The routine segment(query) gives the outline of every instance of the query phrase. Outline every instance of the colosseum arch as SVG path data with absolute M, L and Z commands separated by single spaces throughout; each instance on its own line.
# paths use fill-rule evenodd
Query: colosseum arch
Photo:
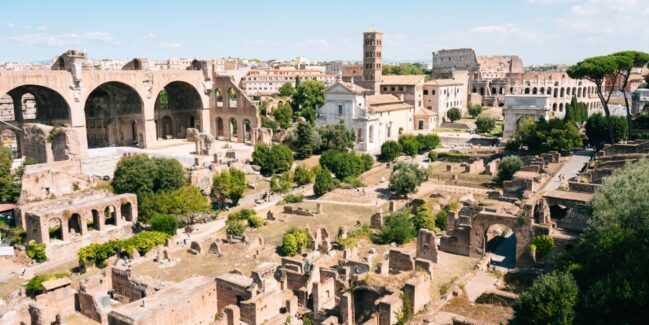
M 224 122 L 222 117 L 217 117 L 216 120 L 216 138 L 219 139 L 223 139 L 225 136 Z
M 178 138 L 182 138 L 186 137 L 186 128 L 198 128 L 200 132 L 200 123 L 196 122 L 202 108 L 202 101 L 199 93 L 197 89 L 189 83 L 181 81 L 174 81 L 169 83 L 161 90 L 156 99 L 154 109 L 157 128 L 157 138 L 171 137 Z M 170 118 L 165 120 L 163 121 L 164 118 Z
M 250 120 L 246 119 L 244 119 L 242 123 L 243 131 L 244 142 L 249 143 L 253 142 L 252 141 L 252 129 Z
M 86 101 L 84 109 L 86 116 L 87 139 L 89 148 L 116 146 L 136 146 L 144 141 L 144 135 L 143 102 L 137 91 L 130 86 L 120 82 L 110 81 L 100 85 L 91 92 Z

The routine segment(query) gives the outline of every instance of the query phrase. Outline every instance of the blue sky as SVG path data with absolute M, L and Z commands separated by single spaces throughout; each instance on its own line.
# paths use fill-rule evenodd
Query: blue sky
M 314 60 L 346 59 L 356 60 L 361 58 L 361 32 L 374 26 L 384 32 L 384 58 L 391 60 L 431 60 L 431 52 L 445 48 L 472 47 L 480 54 L 518 54 L 526 64 L 555 63 L 572 63 L 584 57 L 626 49 L 649 50 L 649 0 L 477 0 L 473 1 L 403 0 L 399 1 L 359 0 L 294 1 L 284 0 L 210 0 L 156 0 L 112 0 L 106 1 L 84 0 L 2 0 L 0 4 L 0 61 L 28 62 L 49 59 L 68 49 L 86 49 L 92 59 L 145 57 L 159 59 L 171 57 L 208 58 L 228 56 L 267 59 L 286 59 L 301 55 Z

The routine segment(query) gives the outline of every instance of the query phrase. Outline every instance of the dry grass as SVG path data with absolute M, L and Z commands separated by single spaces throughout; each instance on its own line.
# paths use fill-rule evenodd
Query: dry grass
M 442 307 L 441 311 L 449 312 L 457 314 L 480 321 L 485 322 L 499 324 L 507 324 L 513 316 L 513 311 L 511 307 L 492 304 L 472 304 L 463 296 L 453 298 L 446 304 Z

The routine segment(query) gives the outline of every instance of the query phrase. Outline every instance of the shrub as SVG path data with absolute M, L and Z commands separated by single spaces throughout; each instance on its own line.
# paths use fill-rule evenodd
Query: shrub
M 302 248 L 306 248 L 311 241 L 311 237 L 307 230 L 294 228 L 292 228 L 286 231 L 282 238 L 282 251 L 285 256 L 293 256 L 299 253 Z
M 389 141 L 386 141 L 382 144 L 381 149 L 380 160 L 385 162 L 389 162 L 394 160 L 395 159 L 400 155 L 401 151 L 401 146 L 396 142 L 391 140 L 387 140 Z
M 144 194 L 139 202 L 140 220 L 143 222 L 149 222 L 149 219 L 159 214 L 165 214 L 177 216 L 187 216 L 193 213 L 209 211 L 211 207 L 208 198 L 202 194 L 198 187 L 189 185 L 173 191 L 167 192 L 163 192 L 152 194 Z
M 361 228 L 353 230 L 348 233 L 346 238 L 339 238 L 337 241 L 338 244 L 345 248 L 354 248 L 357 244 L 359 239 L 364 238 L 371 238 L 372 234 L 373 234 L 371 229 L 368 224 L 362 224 Z
M 449 211 L 445 210 L 447 209 L 442 209 L 436 214 L 435 219 L 435 226 L 441 230 L 444 231 L 446 228 L 446 219 L 448 215 Z
M 358 176 L 369 169 L 373 163 L 373 159 L 368 155 L 365 157 L 354 152 L 342 152 L 331 149 L 323 153 L 320 158 L 320 164 L 334 173 L 337 179 L 342 180 L 349 176 Z
M 378 243 L 386 244 L 394 242 L 398 244 L 403 244 L 413 239 L 416 235 L 416 229 L 409 219 L 407 214 L 402 212 L 398 212 L 390 215 L 386 218 L 385 223 L 378 236 Z
M 313 189 L 316 195 L 321 195 L 326 193 L 332 190 L 337 184 L 336 180 L 332 176 L 328 169 L 324 168 L 317 174 L 315 181 Z
M 399 137 L 399 144 L 401 148 L 403 154 L 414 157 L 415 156 L 419 153 L 420 148 L 420 144 L 416 136 L 410 135 L 403 135 Z
M 471 156 L 467 154 L 462 153 L 448 152 L 439 152 L 438 154 L 438 158 L 444 158 L 463 159 L 469 159 Z
M 355 188 L 364 187 L 367 185 L 361 181 L 357 178 L 355 177 L 349 176 L 344 179 L 340 185 L 343 188 Z
M 286 194 L 288 195 L 284 196 L 283 201 L 287 203 L 298 203 L 303 201 L 304 197 L 304 195 L 300 193 L 296 194 Z
M 270 175 L 274 173 L 282 173 L 289 170 L 294 160 L 292 150 L 284 145 L 279 144 L 269 147 L 266 143 L 256 144 L 252 156 L 253 164 L 260 166 L 262 174 L 266 175 Z
M 248 223 L 249 227 L 254 228 L 259 228 L 265 225 L 266 225 L 267 222 L 259 216 L 255 214 L 253 215 L 251 215 L 248 219 Z
M 175 216 L 166 214 L 159 214 L 150 219 L 150 228 L 152 231 L 156 231 L 168 234 L 172 236 L 176 235 L 176 232 L 178 228 L 179 224 L 178 220 Z
M 495 119 L 490 117 L 481 116 L 477 118 L 476 122 L 477 132 L 480 133 L 488 133 L 495 128 L 496 123 Z
M 467 110 L 470 116 L 475 119 L 477 117 L 480 115 L 483 109 L 484 108 L 480 105 L 469 104 Z
M 226 234 L 234 236 L 242 236 L 248 226 L 248 222 L 245 220 L 236 220 L 238 219 L 231 220 L 229 217 L 226 223 Z
M 297 185 L 300 186 L 308 184 L 312 182 L 314 174 L 307 167 L 300 165 L 298 165 L 294 172 L 294 180 Z
M 498 180 L 501 182 L 511 180 L 513 176 L 523 165 L 523 163 L 520 157 L 511 155 L 503 158 L 498 168 Z
M 55 273 L 57 274 L 43 275 L 36 275 L 31 278 L 27 283 L 25 287 L 26 287 L 26 292 L 28 296 L 34 297 L 40 294 L 44 291 L 44 287 L 42 285 L 44 282 L 57 279 L 69 277 L 69 273 Z
M 27 245 L 26 250 L 26 252 L 27 256 L 34 260 L 38 262 L 43 262 L 47 260 L 47 258 L 45 250 L 46 247 L 45 243 L 36 243 L 35 240 L 30 240 Z
M 523 324 L 572 324 L 575 317 L 574 307 L 578 299 L 579 290 L 574 278 L 570 273 L 554 273 L 542 275 L 535 280 L 530 288 L 518 297 L 513 306 L 514 312 L 514 317 L 510 323 L 514 325 Z
M 550 252 L 554 247 L 554 239 L 547 235 L 541 235 L 533 238 L 531 242 L 536 248 L 536 255 L 537 261 L 545 261 Z
M 248 227 L 259 228 L 266 224 L 266 221 L 257 215 L 255 211 L 251 209 L 246 208 L 239 211 L 230 214 L 226 222 L 226 233 L 230 235 L 237 236 L 241 236 L 245 231 Z
M 423 204 L 425 205 L 420 206 L 413 218 L 413 223 L 416 231 L 423 229 L 434 230 L 436 226 L 436 220 L 432 213 L 431 208 L 427 204 Z
M 431 162 L 436 161 L 438 158 L 438 153 L 436 151 L 432 150 L 428 153 L 428 157 Z
M 461 113 L 459 109 L 455 107 L 451 107 L 447 112 L 447 117 L 451 122 L 455 122 L 455 121 L 460 119 L 461 117 Z
M 170 237 L 168 234 L 155 231 L 145 231 L 124 240 L 110 240 L 107 242 L 99 244 L 94 244 L 81 248 L 77 254 L 82 271 L 86 266 L 95 265 L 102 268 L 105 267 L 105 260 L 110 257 L 122 251 L 131 256 L 134 251 L 138 251 L 142 256 L 155 247 L 164 244 Z
M 404 196 L 415 191 L 416 188 L 428 177 L 430 170 L 421 168 L 414 164 L 399 162 L 394 167 L 389 180 L 389 189 L 399 196 Z
M 416 137 L 417 141 L 419 144 L 419 148 L 420 152 L 424 151 L 428 151 L 437 147 L 441 144 L 441 141 L 439 137 L 435 134 L 418 134 Z
M 139 200 L 143 194 L 177 190 L 185 184 L 185 174 L 184 169 L 180 163 L 175 159 L 159 158 L 151 158 L 144 154 L 138 154 L 130 156 L 126 156 L 120 159 L 115 170 L 112 185 L 116 193 L 135 193 Z

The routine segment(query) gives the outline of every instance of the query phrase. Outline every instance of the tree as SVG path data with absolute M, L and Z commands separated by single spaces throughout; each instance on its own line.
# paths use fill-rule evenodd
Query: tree
M 496 122 L 494 118 L 486 116 L 481 116 L 476 119 L 476 125 L 478 134 L 479 133 L 488 133 L 492 131 L 495 128 Z
M 521 158 L 517 156 L 509 155 L 511 156 L 504 157 L 501 161 L 498 168 L 498 180 L 501 182 L 511 180 L 513 176 L 523 165 Z
M 296 127 L 290 129 L 286 140 L 295 153 L 297 159 L 308 159 L 312 154 L 320 149 L 322 143 L 320 133 L 315 129 L 311 123 L 305 122 L 299 122 Z
M 585 59 L 570 67 L 566 71 L 569 76 L 574 79 L 585 79 L 595 83 L 595 89 L 598 96 L 603 107 L 607 121 L 608 136 L 610 143 L 614 143 L 614 136 L 610 110 L 608 104 L 613 93 L 613 89 L 603 89 L 605 79 L 612 80 L 618 80 L 620 73 L 628 67 L 633 65 L 632 58 L 625 56 L 598 56 Z M 606 96 L 603 93 L 608 92 Z
M 293 111 L 290 104 L 286 103 L 278 105 L 271 113 L 272 116 L 281 128 L 285 129 L 289 128 L 293 118 Z
M 461 117 L 461 113 L 459 109 L 455 107 L 451 107 L 447 112 L 447 117 L 451 122 L 455 122 L 455 121 L 460 119 Z
M 425 170 L 417 166 L 418 165 L 403 162 L 399 162 L 394 167 L 389 180 L 389 189 L 394 192 L 398 196 L 407 196 L 407 194 L 415 192 L 416 188 L 428 177 L 429 170 Z
M 308 184 L 312 182 L 314 176 L 310 169 L 302 165 L 298 165 L 294 173 L 294 179 L 295 183 L 299 186 L 302 186 Z
M 231 182 L 230 171 L 226 169 L 219 173 L 216 173 L 213 177 L 213 181 L 211 195 L 217 202 L 220 208 L 224 208 L 226 199 L 230 197 Z
M 604 117 L 601 113 L 596 113 L 591 115 L 586 122 L 585 129 L 586 136 L 590 144 L 597 147 L 601 147 L 604 143 L 608 142 L 607 131 L 607 123 Z M 628 137 L 627 123 L 623 117 L 615 116 L 610 117 L 611 126 L 613 131 L 613 140 L 617 142 Z
M 313 189 L 316 195 L 320 195 L 324 194 L 328 192 L 336 186 L 336 182 L 331 175 L 331 173 L 327 168 L 322 168 L 316 177 Z
M 545 261 L 548 256 L 550 252 L 554 247 L 554 240 L 551 236 L 545 235 L 541 235 L 533 238 L 531 244 L 533 245 L 536 256 L 537 261 Z
M 392 243 L 403 244 L 408 242 L 416 236 L 416 229 L 409 219 L 408 214 L 403 212 L 397 212 L 388 216 L 385 220 L 384 226 L 382 227 L 378 236 L 381 243 L 385 244 Z
M 431 209 L 426 202 L 418 208 L 416 213 L 413 219 L 413 224 L 417 232 L 421 229 L 435 230 L 436 224 L 436 220 L 433 214 Z
M 152 158 L 156 166 L 156 175 L 154 179 L 154 192 L 176 190 L 183 186 L 185 182 L 185 170 L 178 160 L 174 159 L 160 158 Z
M 291 83 L 286 83 L 282 85 L 278 90 L 279 95 L 283 97 L 289 97 L 293 95 L 295 91 L 295 89 Z
M 243 197 L 243 195 L 247 187 L 247 183 L 244 172 L 233 167 L 230 167 L 229 172 L 229 198 L 235 206 L 238 205 L 239 200 Z
M 45 252 L 46 247 L 45 243 L 36 243 L 35 240 L 31 240 L 27 243 L 26 250 L 26 255 L 30 258 L 38 262 L 42 262 L 47 261 L 46 250 Z
M 439 155 L 438 154 L 435 150 L 431 150 L 428 154 L 428 158 L 430 162 L 438 161 L 437 160 Z
M 354 152 L 342 152 L 331 149 L 323 153 L 320 158 L 320 165 L 328 169 L 335 174 L 337 179 L 342 180 L 348 177 L 354 177 L 358 176 L 373 166 L 373 159 L 370 157 L 359 155 Z
M 168 234 L 172 236 L 176 235 L 176 233 L 179 223 L 176 217 L 172 215 L 164 214 L 158 214 L 149 220 L 150 228 L 152 231 L 156 231 Z
M 565 114 L 564 119 L 565 122 L 571 122 L 577 124 L 585 123 L 588 118 L 588 108 L 586 104 L 578 101 L 576 96 L 573 96 L 570 104 L 566 106 Z
M 195 186 L 189 185 L 173 191 L 166 191 L 155 193 L 149 193 L 143 194 L 141 199 L 138 199 L 139 220 L 146 223 L 151 218 L 159 214 L 168 214 L 180 217 L 185 217 L 195 213 L 209 211 L 211 207 L 208 198 L 204 196 L 199 188 Z
M 484 108 L 480 105 L 476 104 L 469 104 L 467 109 L 470 116 L 475 119 L 476 118 L 480 115 L 483 109 Z
M 554 273 L 542 275 L 535 280 L 530 288 L 518 297 L 513 306 L 514 312 L 514 317 L 510 323 L 511 325 L 526 324 L 562 324 L 567 325 L 572 324 L 575 317 L 574 307 L 578 299 L 578 287 L 572 275 L 568 273 Z
M 117 164 L 112 182 L 112 186 L 115 192 L 119 194 L 124 193 L 133 193 L 137 195 L 139 201 L 144 193 L 153 193 L 155 188 L 155 176 L 157 173 L 157 164 L 145 154 L 138 154 L 130 156 L 126 156 L 120 159 Z
M 534 152 L 538 151 L 545 152 L 553 150 L 558 151 L 570 151 L 580 147 L 583 145 L 582 135 L 573 123 L 568 122 L 558 119 L 552 119 L 548 121 L 542 119 L 535 122 L 531 117 L 528 117 L 520 119 L 517 132 L 512 142 L 519 147 L 514 149 L 519 150 L 521 145 L 526 147 L 530 151 Z
M 356 138 L 354 132 L 350 129 L 341 121 L 340 123 L 336 124 L 329 124 L 322 127 L 318 129 L 322 142 L 321 150 L 335 149 L 339 151 L 346 151 L 349 149 L 353 149 Z
M 392 140 L 388 140 L 383 143 L 381 147 L 381 152 L 380 157 L 381 161 L 388 162 L 392 161 L 398 157 L 400 155 L 401 151 L 401 146 L 396 142 Z
M 627 94 L 627 89 L 628 81 L 631 75 L 633 68 L 642 68 L 649 63 L 649 54 L 644 52 L 636 51 L 625 51 L 612 54 L 613 56 L 617 56 L 625 58 L 622 62 L 628 63 L 629 59 L 632 64 L 623 64 L 619 67 L 620 73 L 622 80 L 620 91 L 622 92 L 625 102 L 625 106 L 627 115 L 627 128 L 630 130 L 632 127 L 632 116 L 628 99 Z
M 297 116 L 303 116 L 309 123 L 314 123 L 315 119 L 315 110 L 319 107 L 323 106 L 325 101 L 324 98 L 324 94 L 325 84 L 316 80 L 306 80 L 298 85 L 292 99 L 292 105 L 294 112 L 296 112 Z M 304 110 L 311 112 L 314 114 L 304 114 Z
M 11 172 L 11 168 L 13 160 L 12 152 L 9 148 L 3 147 L 0 143 L 0 202 L 10 202 L 15 203 L 18 199 L 20 195 L 20 182 L 15 182 L 13 176 Z
M 261 168 L 261 173 L 265 175 L 270 175 L 274 173 L 281 173 L 289 170 L 293 163 L 293 152 L 287 147 L 281 144 L 275 145 L 271 148 L 266 144 L 262 143 L 255 145 L 252 156 L 253 163 Z
M 439 137 L 435 134 L 418 134 L 416 137 L 417 141 L 419 144 L 419 152 L 423 152 L 428 151 L 437 147 L 441 144 L 441 141 Z
M 413 157 L 416 156 L 419 152 L 420 148 L 420 144 L 417 140 L 416 136 L 410 135 L 403 135 L 399 137 L 399 144 L 403 153 L 406 155 Z
M 291 228 L 285 232 L 282 238 L 282 244 L 281 248 L 282 252 L 285 256 L 293 256 L 299 253 L 302 248 L 306 248 L 311 240 L 311 237 L 308 231 L 303 229 Z

